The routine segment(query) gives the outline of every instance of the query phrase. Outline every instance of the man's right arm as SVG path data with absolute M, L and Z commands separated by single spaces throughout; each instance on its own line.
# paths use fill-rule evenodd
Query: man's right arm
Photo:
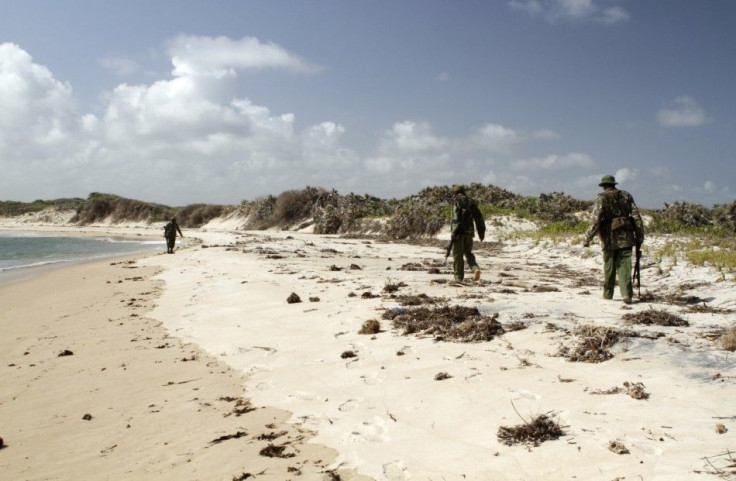
M 590 226 L 586 232 L 585 237 L 583 244 L 586 248 L 589 246 L 592 240 L 598 232 L 602 221 L 602 214 L 603 210 L 602 201 L 602 197 L 599 195 L 596 199 L 593 210 L 590 217 Z

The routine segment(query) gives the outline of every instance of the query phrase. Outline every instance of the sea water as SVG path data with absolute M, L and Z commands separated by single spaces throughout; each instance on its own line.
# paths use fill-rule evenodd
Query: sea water
M 95 238 L 49 235 L 29 232 L 8 232 L 0 231 L 0 283 L 25 274 L 31 274 L 38 271 L 44 267 L 59 266 L 128 254 L 143 252 L 165 248 L 165 241 L 159 241 L 126 239 L 114 237 L 100 238 Z

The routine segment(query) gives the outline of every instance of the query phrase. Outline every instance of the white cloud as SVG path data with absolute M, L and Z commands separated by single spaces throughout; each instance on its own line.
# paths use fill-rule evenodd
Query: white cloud
M 657 118 L 660 125 L 667 127 L 686 127 L 699 126 L 704 124 L 708 121 L 705 110 L 692 98 L 688 96 L 681 96 L 676 98 L 672 107 L 660 110 L 657 114 Z
M 173 76 L 199 75 L 219 78 L 232 75 L 239 70 L 259 70 L 273 68 L 308 73 L 316 72 L 319 68 L 302 58 L 273 43 L 264 43 L 253 37 L 244 37 L 237 41 L 224 36 L 216 37 L 192 36 L 182 35 L 177 37 L 169 43 L 169 52 L 174 67 Z
M 570 153 L 565 155 L 550 155 L 543 158 L 524 159 L 516 160 L 511 163 L 512 168 L 519 171 L 552 170 L 573 169 L 589 169 L 596 164 L 589 155 L 580 153 Z
M 616 171 L 615 178 L 617 182 L 622 183 L 638 178 L 638 169 L 622 168 Z
M 132 75 L 140 71 L 140 66 L 133 60 L 122 57 L 112 57 L 99 58 L 98 62 L 101 66 L 119 76 L 123 77 Z
M 612 24 L 622 22 L 630 19 L 629 12 L 619 5 L 604 7 L 599 6 L 598 0 L 510 0 L 508 4 L 512 9 L 524 12 L 532 16 L 541 16 L 552 22 L 567 21 Z
M 426 122 L 403 121 L 394 124 L 391 130 L 385 132 L 381 144 L 381 151 L 386 152 L 413 153 L 439 150 L 447 145 L 447 140 L 436 136 L 432 131 L 430 124 Z
M 709 180 L 704 183 L 703 188 L 706 192 L 710 193 L 714 193 L 718 190 L 717 185 L 713 182 Z
M 441 73 L 437 75 L 436 80 L 441 81 L 439 82 L 444 82 L 448 81 L 450 77 L 449 73 L 445 72 L 441 72 Z

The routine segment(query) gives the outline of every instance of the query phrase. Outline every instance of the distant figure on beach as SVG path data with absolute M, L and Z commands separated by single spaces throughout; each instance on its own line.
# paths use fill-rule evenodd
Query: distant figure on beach
M 459 282 L 464 281 L 464 258 L 467 259 L 468 266 L 473 272 L 475 282 L 480 279 L 481 272 L 473 252 L 473 240 L 475 232 L 474 225 L 477 230 L 480 241 L 484 240 L 486 226 L 482 215 L 475 200 L 468 197 L 464 186 L 460 185 L 453 186 L 454 200 L 451 222 L 452 248 L 454 279 Z
M 175 218 L 172 218 L 171 221 L 164 226 L 164 236 L 166 240 L 167 246 L 167 253 L 172 254 L 174 253 L 174 250 L 177 233 L 178 232 L 181 237 L 184 237 L 177 222 Z
M 604 189 L 596 198 L 590 220 L 590 226 L 585 235 L 583 246 L 588 247 L 594 236 L 598 234 L 602 245 L 604 265 L 604 283 L 603 298 L 612 300 L 617 273 L 618 275 L 620 292 L 624 303 L 631 304 L 633 296 L 632 273 L 632 246 L 640 247 L 644 239 L 644 230 L 642 218 L 631 194 L 615 187 L 617 183 L 612 175 L 604 175 L 598 185 Z

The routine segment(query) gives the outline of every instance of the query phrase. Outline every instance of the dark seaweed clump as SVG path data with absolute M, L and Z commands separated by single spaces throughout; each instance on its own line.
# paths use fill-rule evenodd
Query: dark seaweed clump
M 421 307 L 409 310 L 394 310 L 390 309 L 384 312 L 383 318 L 393 321 L 394 328 L 402 330 L 403 335 L 434 336 L 436 340 L 465 342 L 478 342 L 489 341 L 505 332 L 503 326 L 497 321 L 498 313 L 492 316 L 482 316 L 476 307 L 452 306 L 446 306 L 435 308 Z

